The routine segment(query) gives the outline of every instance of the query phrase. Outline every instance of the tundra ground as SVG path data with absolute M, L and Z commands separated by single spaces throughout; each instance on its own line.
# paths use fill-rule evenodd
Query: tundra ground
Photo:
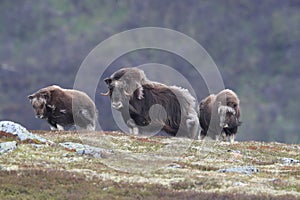
M 149 137 L 133 136 L 118 132 L 82 132 L 60 131 L 37 131 L 33 133 L 53 141 L 55 144 L 37 144 L 33 141 L 25 142 L 18 142 L 18 149 L 0 155 L 0 199 L 282 199 L 300 199 L 300 145 L 292 144 L 254 142 L 256 141 L 229 143 L 225 142 L 217 143 L 211 140 L 195 141 L 183 138 Z M 73 142 L 109 150 L 113 152 L 97 158 L 91 155 L 81 155 L 74 150 L 59 146 L 63 142 Z M 228 169 L 241 169 L 238 167 L 248 167 L 259 170 L 245 171 L 222 172 Z M 0 143 L 15 138 L 2 137 Z

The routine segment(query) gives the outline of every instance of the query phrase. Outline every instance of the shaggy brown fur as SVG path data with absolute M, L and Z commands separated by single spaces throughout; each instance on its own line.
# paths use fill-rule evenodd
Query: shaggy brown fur
M 143 71 L 137 68 L 123 68 L 114 73 L 111 77 L 105 79 L 106 84 L 108 85 L 109 91 L 105 95 L 109 95 L 111 99 L 111 103 L 113 108 L 120 111 L 124 120 L 127 124 L 131 132 L 135 134 L 147 132 L 151 132 L 160 128 L 172 136 L 180 136 L 194 138 L 198 137 L 199 125 L 195 108 L 195 100 L 187 90 L 176 86 L 168 86 L 161 83 L 150 81 L 147 79 Z
M 64 128 L 73 126 L 74 125 L 78 128 L 82 129 L 91 130 L 95 130 L 95 128 L 97 117 L 97 110 L 95 105 L 93 101 L 84 93 L 78 90 L 64 89 L 58 86 L 54 85 L 39 90 L 35 93 L 28 96 L 28 100 L 29 99 L 34 109 L 37 118 L 46 119 L 49 124 L 51 129 L 55 129 L 64 130 Z
M 211 94 L 200 102 L 199 107 L 199 111 L 198 115 L 201 128 L 202 128 L 201 133 L 201 139 L 202 139 L 207 135 L 207 131 L 208 131 L 211 119 L 212 113 L 212 108 L 216 98 L 214 94 Z
M 231 107 L 235 110 L 236 114 L 236 117 L 240 118 L 240 101 L 236 93 L 231 90 L 227 89 L 223 90 L 219 93 L 216 96 L 215 103 L 217 103 L 221 102 L 221 105 L 225 105 Z
M 231 143 L 232 141 L 233 143 L 236 132 L 237 134 L 238 127 L 242 123 L 239 121 L 240 115 L 240 107 L 239 103 L 240 101 L 237 95 L 231 90 L 226 89 L 215 95 L 211 95 L 207 97 L 200 102 L 198 115 L 200 123 L 202 129 L 201 134 L 201 139 L 203 139 L 207 134 L 218 139 L 221 134 L 224 140 L 226 140 L 226 136 L 230 136 Z

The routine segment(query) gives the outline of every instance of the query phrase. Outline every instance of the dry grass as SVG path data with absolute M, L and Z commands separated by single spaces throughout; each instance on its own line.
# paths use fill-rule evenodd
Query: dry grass
M 300 160 L 300 146 L 277 143 L 241 142 L 233 144 L 225 143 L 216 143 L 212 141 L 192 141 L 188 139 L 180 138 L 146 137 L 136 137 L 117 132 L 95 132 L 91 133 L 67 132 L 35 131 L 34 133 L 51 140 L 57 144 L 52 145 L 37 145 L 29 143 L 19 143 L 17 150 L 1 155 L 0 166 L 0 199 L 200 199 L 300 199 L 300 163 L 284 164 L 281 159 L 285 157 Z M 102 148 L 114 150 L 114 153 L 106 158 L 96 158 L 89 156 L 76 155 L 76 152 L 65 149 L 58 145 L 61 142 L 76 142 Z M 217 170 L 237 166 L 256 166 L 260 171 L 251 175 L 236 173 L 219 173 Z M 12 138 L 2 138 L 1 142 Z

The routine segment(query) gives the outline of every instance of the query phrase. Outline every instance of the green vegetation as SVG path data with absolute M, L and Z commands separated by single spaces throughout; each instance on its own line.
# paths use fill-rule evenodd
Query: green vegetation
M 98 132 L 86 133 L 50 131 L 35 131 L 38 135 L 56 142 L 52 145 L 38 145 L 30 143 L 19 143 L 16 150 L 0 155 L 0 199 L 199 199 L 199 197 L 207 199 L 298 199 L 300 195 L 300 164 L 296 162 L 292 163 L 284 163 L 282 158 L 290 158 L 300 161 L 299 145 L 290 145 L 279 143 L 241 142 L 233 144 L 225 143 L 216 143 L 210 140 L 202 141 L 194 141 L 182 138 L 146 137 L 132 136 L 116 132 Z M 115 151 L 105 158 L 97 158 L 90 156 L 83 156 L 62 147 L 58 143 L 67 142 L 71 140 L 80 143 Z M 253 174 L 233 173 L 220 173 L 219 170 L 240 166 L 255 166 L 259 171 Z M 183 144 L 187 144 L 185 150 L 181 148 Z M 172 149 L 164 148 L 169 145 L 172 145 Z M 175 154 L 170 154 L 175 151 L 180 151 Z
M 47 85 L 56 84 L 69 88 L 73 87 L 75 76 L 80 65 L 91 50 L 101 42 L 114 34 L 133 28 L 148 26 L 165 27 L 179 31 L 191 37 L 197 41 L 206 49 L 218 66 L 224 78 L 225 86 L 236 91 L 241 100 L 243 124 L 240 129 L 237 140 L 251 140 L 274 141 L 293 143 L 299 143 L 300 139 L 298 122 L 300 118 L 299 96 L 300 92 L 299 81 L 300 72 L 299 68 L 300 36 L 299 26 L 300 16 L 300 2 L 293 0 L 238 1 L 233 0 L 219 1 L 220 0 L 207 1 L 187 0 L 189 1 L 171 0 L 164 1 L 156 0 L 136 1 L 130 0 L 118 1 L 112 0 L 92 1 L 65 0 L 43 1 L 25 0 L 16 2 L 8 0 L 1 0 L 0 5 L 0 92 L 0 120 L 7 119 L 21 123 L 31 129 L 48 129 L 47 123 L 34 118 L 32 109 L 27 101 L 27 95 Z M 154 50 L 142 50 L 130 53 L 116 60 L 106 72 L 104 76 L 110 75 L 115 69 L 125 66 L 133 66 L 153 62 L 169 65 L 185 75 L 196 91 L 198 100 L 203 98 L 209 94 L 203 81 L 193 73 L 192 67 L 183 60 L 166 52 Z M 102 128 L 106 130 L 119 130 L 112 118 L 108 99 L 98 94 L 106 90 L 101 78 L 96 95 L 96 103 L 99 110 L 99 120 Z M 161 77 L 160 71 L 152 73 L 152 77 Z M 166 74 L 163 79 L 173 79 Z M 106 67 L 101 63 L 99 59 L 99 67 Z

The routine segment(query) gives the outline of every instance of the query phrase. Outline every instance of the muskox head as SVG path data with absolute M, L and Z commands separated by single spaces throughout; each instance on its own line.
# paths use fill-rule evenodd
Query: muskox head
M 52 94 L 55 90 L 60 89 L 60 87 L 55 85 L 54 85 L 44 88 L 41 89 L 35 93 L 32 94 L 28 96 L 28 98 L 33 107 L 35 114 L 37 118 L 47 118 L 47 112 L 52 112 L 53 108 L 54 107 L 48 104 L 49 101 L 50 103 Z
M 216 104 L 224 106 L 227 106 L 231 108 L 235 111 L 235 117 L 236 115 L 238 119 L 240 116 L 240 101 L 238 97 L 232 90 L 227 89 L 223 90 L 219 93 L 216 95 L 216 99 L 215 100 Z
M 236 93 L 231 90 L 227 89 L 223 90 L 219 93 L 216 96 L 214 105 L 217 110 L 218 118 L 219 122 L 219 126 L 222 128 L 229 130 L 229 129 L 237 131 L 237 127 L 241 125 L 241 122 L 239 121 L 240 115 L 240 107 L 239 105 L 240 101 Z
M 33 107 L 35 114 L 36 118 L 46 118 L 46 112 L 47 101 L 49 98 L 49 94 L 47 93 L 36 93 L 29 95 L 28 98 Z
M 218 110 L 218 114 L 220 122 L 220 124 L 219 124 L 221 128 L 233 128 L 237 127 L 241 125 L 241 123 L 236 115 L 236 111 L 231 107 L 227 106 L 219 105 Z
M 110 96 L 111 100 L 111 104 L 114 109 L 119 110 L 129 105 L 128 102 L 129 102 L 129 98 L 134 94 L 136 95 L 138 99 L 142 99 L 143 97 L 143 89 L 142 84 L 144 84 L 147 80 L 147 79 L 143 71 L 139 69 L 134 67 L 135 68 L 123 68 L 119 70 L 114 73 L 109 77 L 105 79 L 104 80 L 108 87 L 108 92 L 101 94 L 106 96 Z

